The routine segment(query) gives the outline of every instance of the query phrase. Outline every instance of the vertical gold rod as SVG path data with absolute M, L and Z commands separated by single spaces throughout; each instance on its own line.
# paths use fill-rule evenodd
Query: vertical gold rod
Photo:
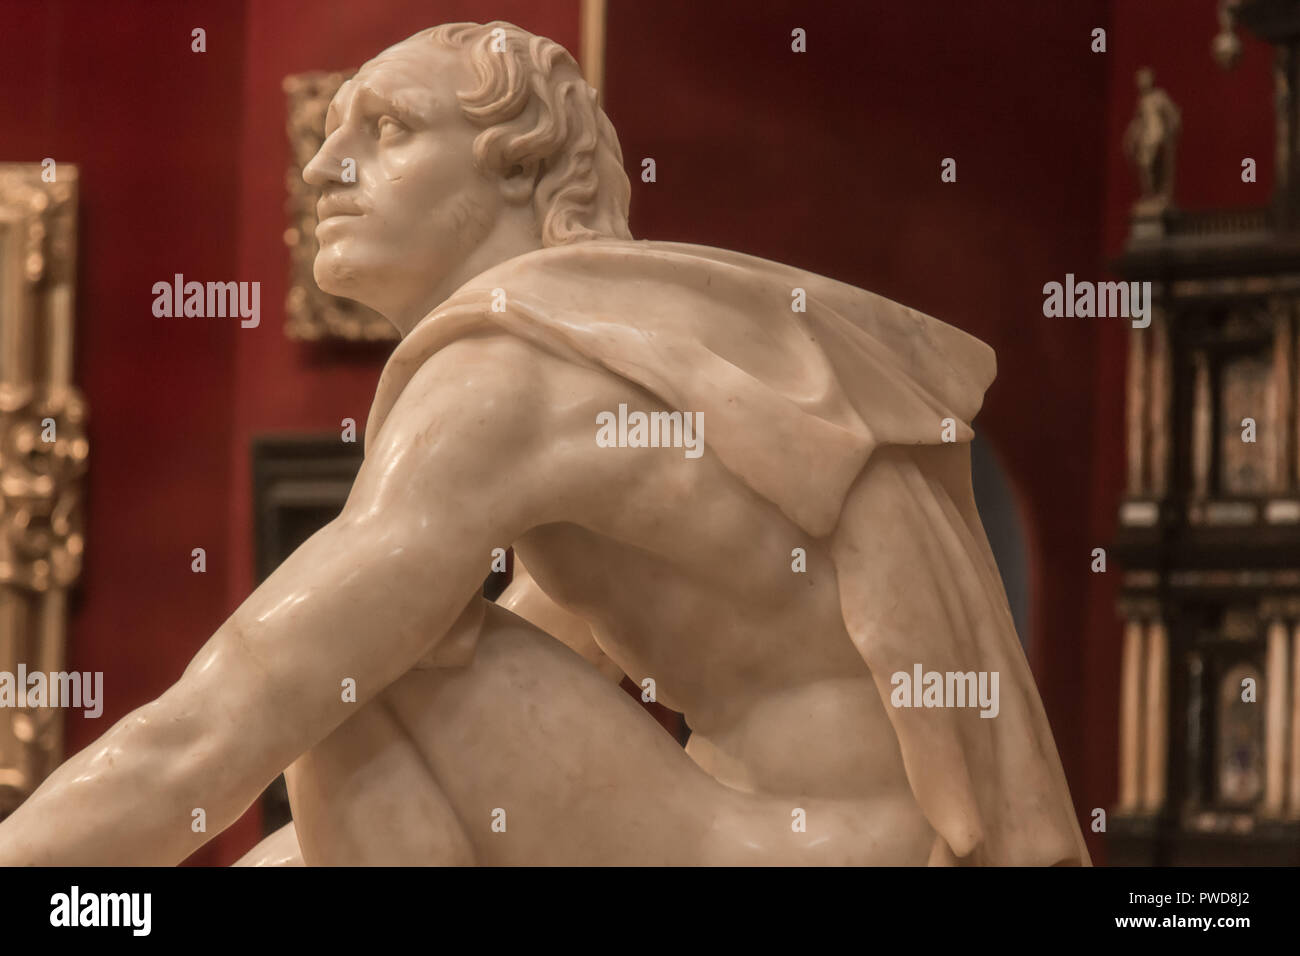
M 606 32 L 606 17 L 607 7 L 606 0 L 581 0 L 581 59 L 584 76 L 588 84 L 600 94 L 603 103 Z
M 1300 624 L 1296 624 L 1293 629 L 1292 638 L 1292 672 L 1290 676 L 1290 693 L 1291 697 L 1290 716 L 1289 783 L 1289 817 L 1300 818 Z
M 0 585 L 0 671 L 16 674 L 17 663 L 23 659 L 24 649 L 19 646 L 20 625 L 16 617 L 16 606 L 19 598 L 15 589 L 7 585 Z M 6 712 L 4 719 L 0 719 L 0 786 L 21 764 L 22 747 L 13 731 L 11 716 Z M 0 804 L 0 813 L 4 812 L 4 806 Z
M 15 709 L 0 710 L 0 818 L 13 811 L 39 782 L 35 756 L 29 742 L 18 731 L 18 718 L 21 712 Z M 0 584 L 0 669 L 16 675 L 19 663 L 30 661 L 29 649 L 24 635 L 28 633 L 25 595 L 16 587 Z
M 0 222 L 0 270 L 4 270 L 0 282 L 0 384 L 10 389 L 23 390 L 32 384 L 31 328 L 29 322 L 25 322 L 29 284 L 25 276 L 24 235 L 25 218 L 7 215 Z
M 1284 808 L 1286 788 L 1285 774 L 1287 713 L 1288 709 L 1288 630 L 1285 621 L 1276 620 L 1270 623 L 1267 637 L 1266 668 L 1263 692 L 1265 697 L 1265 790 L 1262 810 L 1264 815 L 1272 817 L 1281 816 Z
M 1155 306 L 1153 327 L 1149 330 L 1152 334 L 1150 346 L 1150 382 L 1147 392 L 1146 409 L 1149 415 L 1145 434 L 1149 443 L 1147 451 L 1148 483 L 1150 493 L 1162 499 L 1167 493 L 1170 444 L 1172 390 L 1170 373 L 1171 363 L 1168 323 L 1164 306 Z
M 1126 625 L 1123 649 L 1121 685 L 1119 806 L 1122 812 L 1133 812 L 1139 808 L 1141 796 L 1141 742 L 1143 737 L 1141 705 L 1143 680 L 1144 648 L 1144 623 L 1137 619 L 1130 619 Z
M 1209 363 L 1206 354 L 1199 350 L 1194 356 L 1194 396 L 1193 400 L 1192 473 L 1193 497 L 1201 501 L 1208 497 L 1213 446 L 1213 414 Z
M 67 617 L 67 597 L 65 589 L 55 586 L 37 598 L 38 620 L 33 630 L 38 644 L 29 667 L 35 666 L 48 675 L 64 672 L 66 663 Z M 63 758 L 64 736 L 64 716 L 69 705 L 65 700 L 64 707 L 51 709 L 39 717 L 41 731 L 34 756 L 39 762 L 35 784 L 55 770 Z M 83 685 L 83 701 L 91 691 Z M 89 680 L 91 675 L 82 675 Z
M 1146 431 L 1147 413 L 1146 402 L 1149 384 L 1147 375 L 1146 330 L 1132 330 L 1128 331 L 1129 341 L 1127 396 L 1127 409 L 1128 495 L 1139 496 L 1145 489 L 1147 438 Z
M 1292 457 L 1290 448 L 1293 384 L 1290 302 L 1283 300 L 1274 306 L 1275 335 L 1274 340 L 1273 369 L 1269 392 L 1271 401 L 1269 431 L 1269 453 L 1272 491 L 1281 497 L 1290 491 L 1290 464 Z
M 1144 722 L 1145 738 L 1143 744 L 1143 809 L 1149 813 L 1157 812 L 1163 807 L 1166 794 L 1167 701 L 1168 639 L 1164 623 L 1157 621 L 1150 624 L 1147 635 L 1146 692 Z
M 1292 431 L 1290 449 L 1292 456 L 1288 471 L 1291 481 L 1291 493 L 1300 493 L 1300 413 L 1295 413 L 1293 404 L 1291 421 Z M 1291 385 L 1292 391 L 1290 400 L 1294 403 L 1298 399 L 1297 390 L 1300 386 L 1296 379 L 1300 377 L 1300 334 L 1296 334 L 1296 322 L 1293 315 L 1291 326 L 1291 337 L 1292 352 L 1290 363 L 1293 370 Z

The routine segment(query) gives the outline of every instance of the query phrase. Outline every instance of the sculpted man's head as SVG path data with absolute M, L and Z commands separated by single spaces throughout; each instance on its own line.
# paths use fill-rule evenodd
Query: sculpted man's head
M 327 112 L 324 144 L 303 172 L 305 181 L 321 188 L 315 280 L 324 291 L 361 302 L 386 316 L 403 334 L 461 285 L 496 264 L 535 249 L 597 238 L 630 238 L 627 221 L 630 187 L 616 134 L 571 55 L 555 42 L 500 22 L 448 24 L 424 31 L 380 53 L 339 89 Z

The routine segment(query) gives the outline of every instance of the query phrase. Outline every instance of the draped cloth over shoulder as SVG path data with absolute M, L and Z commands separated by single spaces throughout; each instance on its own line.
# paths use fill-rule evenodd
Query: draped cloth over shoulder
M 1003 588 L 970 494 L 967 448 L 973 419 L 996 372 L 993 350 L 964 332 L 872 293 L 785 265 L 708 247 L 654 241 L 600 240 L 541 250 L 508 261 L 467 283 L 413 329 L 394 351 L 381 376 L 365 437 L 369 449 L 406 382 L 430 355 L 466 334 L 504 330 L 572 362 L 609 371 L 649 391 L 670 408 L 704 414 L 707 451 L 812 537 L 830 540 L 846 629 L 873 675 L 898 739 L 913 794 L 938 835 L 931 863 L 1046 864 L 1088 861 L 1050 729 L 1017 637 Z M 928 672 L 998 671 L 1001 703 L 997 717 L 981 719 L 978 708 L 891 707 L 891 675 L 919 664 Z M 943 456 L 960 453 L 960 480 Z M 792 310 L 801 289 L 807 311 Z

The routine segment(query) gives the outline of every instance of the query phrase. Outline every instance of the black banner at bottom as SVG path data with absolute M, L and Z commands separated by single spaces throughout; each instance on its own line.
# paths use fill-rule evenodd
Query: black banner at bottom
M 0 915 L 6 944 L 74 936 L 78 945 L 223 944 L 402 944 L 415 933 L 436 948 L 441 929 L 463 945 L 465 932 L 497 944 L 508 938 L 551 942 L 571 934 L 600 943 L 593 930 L 648 935 L 646 942 L 724 940 L 731 946 L 750 938 L 770 943 L 792 932 L 811 945 L 841 936 L 866 943 L 888 939 L 927 945 L 944 940 L 986 941 L 1097 938 L 1184 942 L 1193 936 L 1229 945 L 1257 932 L 1292 934 L 1295 928 L 1297 870 L 1278 868 L 1154 869 L 620 869 L 199 869 L 40 868 L 0 870 Z

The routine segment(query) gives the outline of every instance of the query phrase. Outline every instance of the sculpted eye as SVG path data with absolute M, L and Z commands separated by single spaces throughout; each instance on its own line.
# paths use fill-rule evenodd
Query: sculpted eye
M 407 131 L 407 129 L 402 123 L 390 116 L 382 116 L 377 123 L 377 131 L 381 139 L 388 139 Z

